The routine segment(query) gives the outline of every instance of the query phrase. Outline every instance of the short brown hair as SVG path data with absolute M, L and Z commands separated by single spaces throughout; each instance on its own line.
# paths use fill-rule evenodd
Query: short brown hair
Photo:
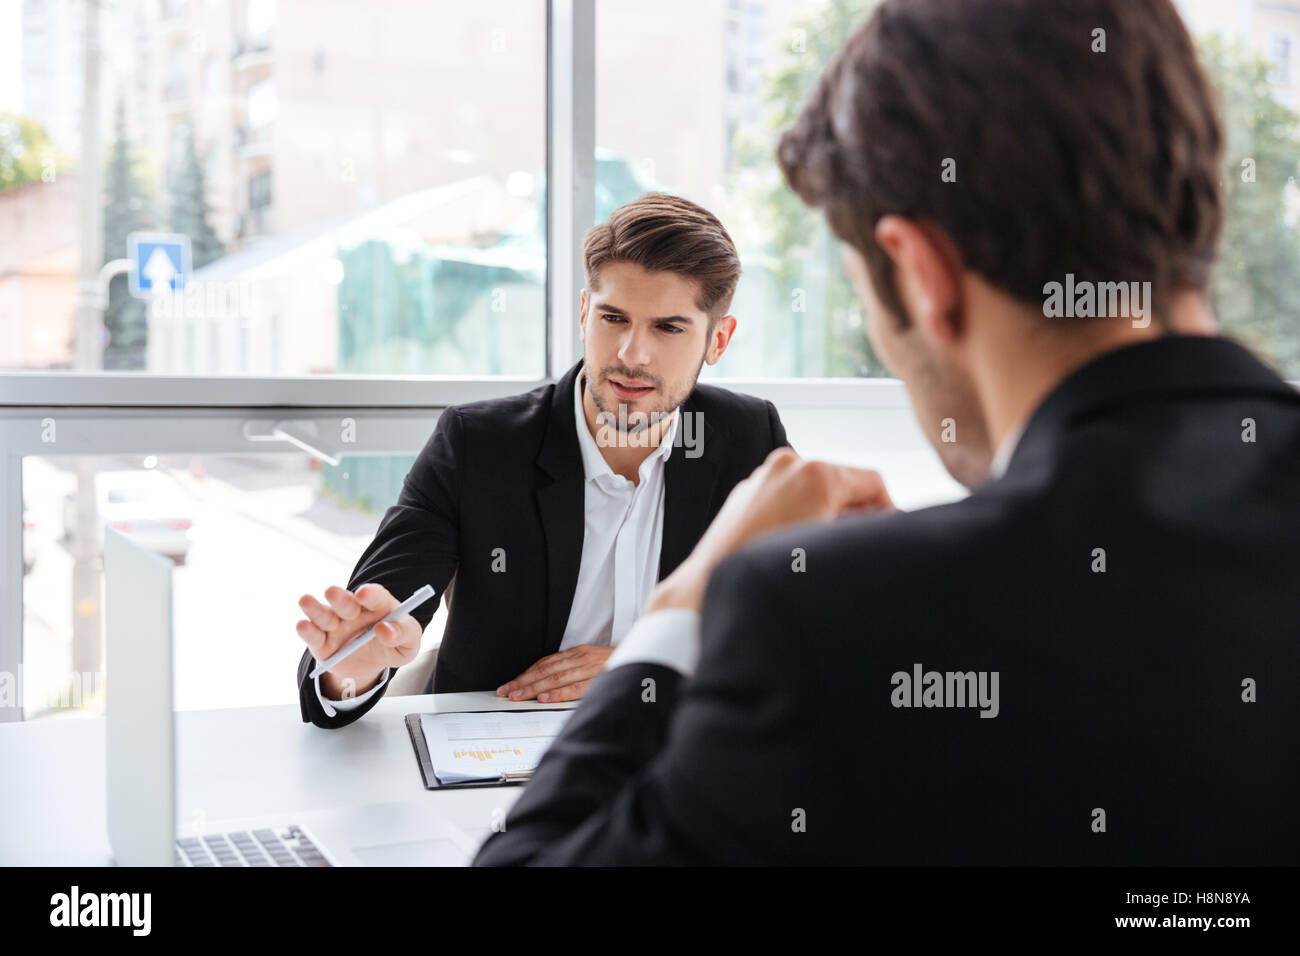
M 884 0 L 826 70 L 798 121 L 782 136 L 777 155 L 788 182 L 807 204 L 823 207 L 833 232 L 862 253 L 881 301 L 904 323 L 907 319 L 893 281 L 891 262 L 873 236 L 879 218 L 894 213 L 936 224 L 954 241 L 967 267 L 1022 301 L 1042 303 L 1044 285 L 1070 274 L 1093 282 L 1151 280 L 1154 314 L 1162 321 L 1171 291 L 1207 286 L 1224 217 L 1219 184 L 1223 136 L 1213 92 L 1179 14 L 1168 0 Z M 940 172 L 955 159 L 956 182 L 945 182 Z
M 706 209 L 684 198 L 660 193 L 649 193 L 615 210 L 607 223 L 590 228 L 584 237 L 584 264 L 588 285 L 594 289 L 598 285 L 600 268 L 608 262 L 631 262 L 647 270 L 670 272 L 694 280 L 699 288 L 697 305 L 714 323 L 729 309 L 741 272 L 739 256 L 729 234 L 718 219 Z

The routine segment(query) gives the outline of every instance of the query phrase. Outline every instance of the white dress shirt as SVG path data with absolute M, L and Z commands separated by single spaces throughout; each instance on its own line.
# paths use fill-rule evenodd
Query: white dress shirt
M 584 534 L 577 582 L 560 649 L 586 644 L 617 647 L 633 627 L 658 580 L 664 516 L 664 470 L 679 428 L 680 414 L 674 414 L 656 449 L 639 466 L 637 483 L 612 472 L 587 424 L 583 403 L 585 373 L 580 373 L 575 383 L 574 402 L 575 422 L 584 471 Z M 387 671 L 377 684 L 362 694 L 342 701 L 329 700 L 321 693 L 319 678 L 315 679 L 316 693 L 327 716 L 357 708 L 381 690 L 387 679 Z M 620 433 L 610 427 L 608 434 L 617 437 Z
M 669 667 L 688 677 L 694 673 L 700 654 L 700 614 L 692 610 L 669 608 L 642 617 L 606 662 L 606 670 L 632 663 L 652 663 Z M 990 472 L 994 479 L 1002 477 L 1023 432 L 1024 424 L 1010 430 L 997 449 L 990 465 Z

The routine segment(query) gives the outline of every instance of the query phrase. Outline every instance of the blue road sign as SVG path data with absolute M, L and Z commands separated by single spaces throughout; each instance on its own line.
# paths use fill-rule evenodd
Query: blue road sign
M 180 234 L 135 232 L 128 235 L 128 257 L 134 265 L 129 273 L 130 292 L 132 296 L 146 299 L 158 293 L 182 289 L 191 271 L 191 245 L 189 236 Z

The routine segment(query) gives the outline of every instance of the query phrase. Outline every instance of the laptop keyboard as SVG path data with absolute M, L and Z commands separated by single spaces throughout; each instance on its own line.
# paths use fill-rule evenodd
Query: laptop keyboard
M 295 825 L 184 838 L 177 841 L 176 866 L 304 866 L 327 867 L 331 865 L 301 829 Z

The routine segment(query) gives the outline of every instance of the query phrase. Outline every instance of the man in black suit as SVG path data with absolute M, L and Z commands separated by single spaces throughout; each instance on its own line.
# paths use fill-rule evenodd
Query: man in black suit
M 1219 187 L 1222 133 L 1211 90 L 1178 14 L 1168 0 L 885 0 L 833 63 L 778 153 L 788 180 L 805 201 L 823 208 L 842 244 L 845 268 L 864 302 L 873 346 L 908 387 L 918 419 L 950 472 L 974 490 L 956 504 L 896 513 L 877 475 L 776 453 L 734 492 L 691 556 L 663 583 L 546 755 L 504 824 L 481 848 L 478 864 L 851 863 L 928 864 L 1297 864 L 1300 851 L 1300 395 L 1243 348 L 1214 334 L 1205 291 L 1223 216 Z
M 580 697 L 639 614 L 653 586 L 685 558 L 735 485 L 787 440 L 772 403 L 697 383 L 699 369 L 720 359 L 737 325 L 727 310 L 741 270 L 736 250 L 721 223 L 704 209 L 682 198 L 651 193 L 615 211 L 608 223 L 589 230 L 583 247 L 587 281 L 579 315 L 585 357 L 553 384 L 507 398 L 447 408 L 346 586 L 300 598 L 299 634 L 308 646 L 297 669 L 302 718 L 333 729 L 355 721 L 378 701 L 395 669 L 415 658 L 437 600 L 377 629 L 376 639 L 317 679 L 308 671 L 385 615 L 423 584 L 454 593 L 431 687 L 436 693 L 491 689 L 514 700 L 565 701 Z

